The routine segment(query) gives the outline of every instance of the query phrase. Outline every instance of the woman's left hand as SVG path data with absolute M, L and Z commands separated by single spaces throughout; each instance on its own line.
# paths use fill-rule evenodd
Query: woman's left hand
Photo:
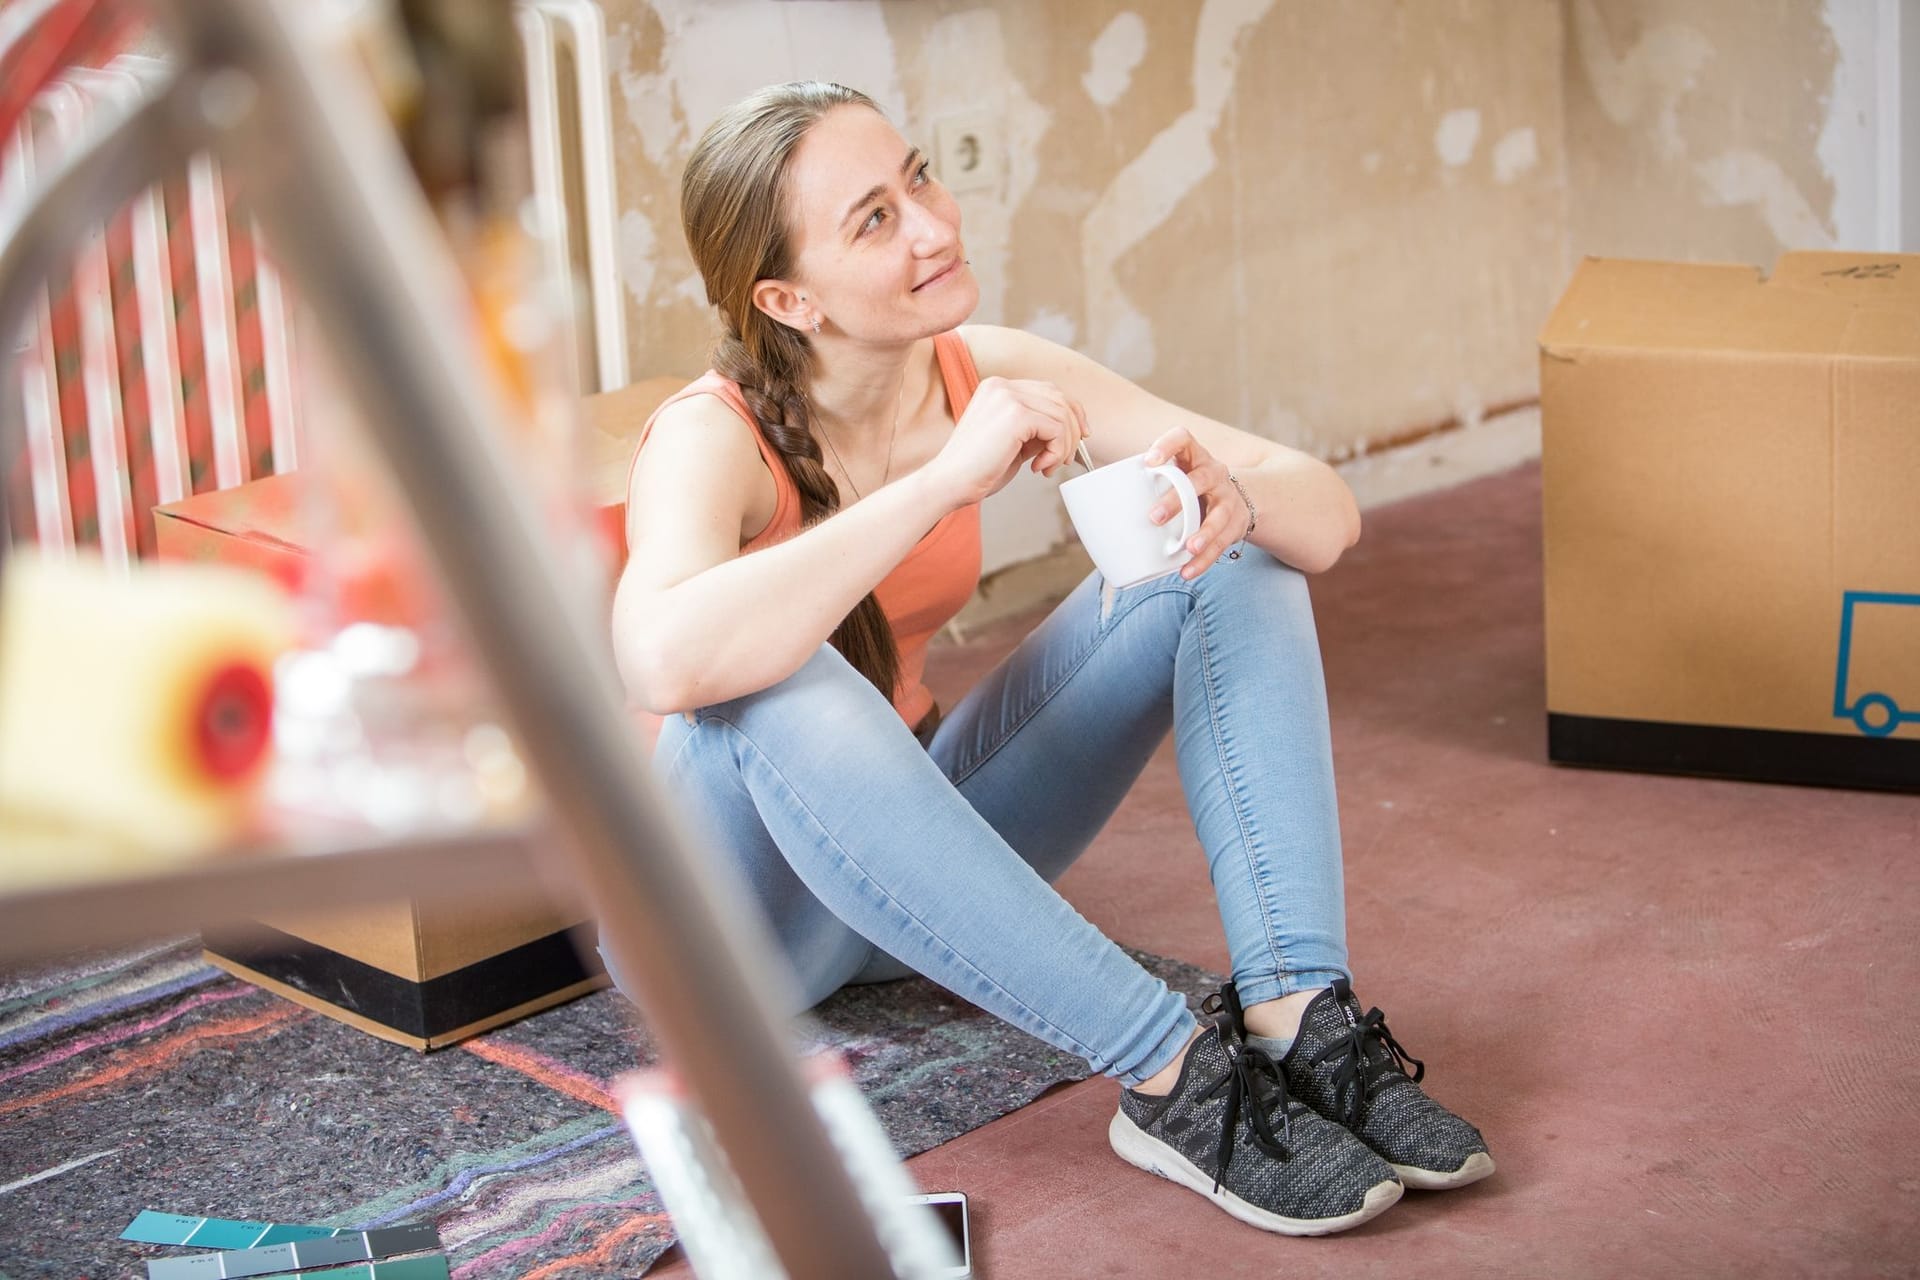
M 1170 461 L 1181 468 L 1191 481 L 1201 504 L 1202 521 L 1198 530 L 1185 544 L 1193 557 L 1179 572 L 1188 581 L 1209 569 L 1218 558 L 1241 540 L 1250 517 L 1246 503 L 1228 477 L 1228 468 L 1211 454 L 1184 428 L 1175 428 L 1158 437 L 1142 458 L 1151 467 Z M 1155 525 L 1163 524 L 1179 515 L 1178 499 L 1169 494 L 1150 511 L 1150 518 Z

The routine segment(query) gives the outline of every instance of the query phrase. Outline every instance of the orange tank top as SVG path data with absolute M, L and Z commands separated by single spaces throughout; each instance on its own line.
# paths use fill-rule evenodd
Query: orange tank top
M 900 657 L 900 680 L 892 701 L 907 725 L 918 726 L 935 705 L 924 679 L 928 646 L 932 636 L 962 609 L 978 585 L 982 559 L 979 506 L 975 503 L 952 512 L 937 523 L 874 590 L 894 633 Z M 775 510 L 766 527 L 740 548 L 743 555 L 794 537 L 802 530 L 799 493 L 777 451 L 760 431 L 737 383 L 711 370 L 660 404 L 641 431 L 635 459 L 660 411 L 677 401 L 696 395 L 715 395 L 751 426 L 776 490 Z M 980 379 L 969 351 L 957 332 L 936 335 L 934 345 L 951 413 L 956 421 L 962 416 Z

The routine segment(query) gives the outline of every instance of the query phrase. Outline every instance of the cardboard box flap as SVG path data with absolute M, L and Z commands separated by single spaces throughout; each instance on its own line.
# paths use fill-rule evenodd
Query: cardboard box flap
M 1672 351 L 1909 358 L 1920 354 L 1920 255 L 1873 255 L 1803 252 L 1784 255 L 1770 277 L 1749 266 L 1671 263 L 1595 258 L 1585 259 L 1540 334 L 1542 353 L 1549 358 L 1578 359 L 1581 353 L 1601 350 Z
M 156 515 L 177 519 L 212 531 L 260 541 L 295 554 L 307 554 L 302 545 L 308 538 L 311 515 L 303 509 L 303 484 L 294 472 L 265 476 L 235 488 L 204 492 L 155 508 Z

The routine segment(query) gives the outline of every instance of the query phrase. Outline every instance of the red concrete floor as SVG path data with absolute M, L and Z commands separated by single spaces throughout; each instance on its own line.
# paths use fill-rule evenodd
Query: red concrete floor
M 1287 1240 L 1239 1224 L 1188 1192 L 1122 1164 L 1104 1138 L 1119 1086 L 1101 1078 L 1071 1086 L 909 1162 L 922 1187 L 972 1196 L 978 1277 L 1354 1277 L 1359 1276 L 1920 1275 L 1920 947 L 1920 802 L 1915 797 L 1561 769 L 1545 764 L 1538 467 L 1527 468 L 1369 513 L 1363 541 L 1312 588 L 1329 682 L 1345 849 L 1351 951 L 1360 999 L 1383 1007 L 1399 1040 L 1428 1063 L 1428 1089 L 1482 1126 L 1500 1167 L 1489 1181 L 1456 1192 L 1412 1193 L 1374 1223 L 1337 1237 Z M 1059 887 L 1098 926 L 1119 941 L 1223 971 L 1225 944 L 1168 750 L 1163 749 L 1110 826 Z M 1012 625 L 935 656 L 936 691 L 949 698 L 1014 641 Z

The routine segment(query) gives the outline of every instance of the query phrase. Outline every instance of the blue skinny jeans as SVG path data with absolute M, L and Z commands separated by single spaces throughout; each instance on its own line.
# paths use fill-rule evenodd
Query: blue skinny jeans
M 1234 980 L 1247 1006 L 1348 976 L 1341 853 L 1323 673 L 1305 576 L 1252 548 L 1187 583 L 1174 574 L 1113 593 L 1094 573 L 948 714 L 924 747 L 874 687 L 828 646 L 774 687 L 665 720 L 654 767 L 734 887 L 755 902 L 798 978 L 796 1014 L 845 985 L 919 974 L 1131 1086 L 1176 1060 L 1196 1025 L 1182 998 L 1130 958 L 1050 887 L 1100 832 L 1171 726 L 1183 788 L 1221 912 Z

